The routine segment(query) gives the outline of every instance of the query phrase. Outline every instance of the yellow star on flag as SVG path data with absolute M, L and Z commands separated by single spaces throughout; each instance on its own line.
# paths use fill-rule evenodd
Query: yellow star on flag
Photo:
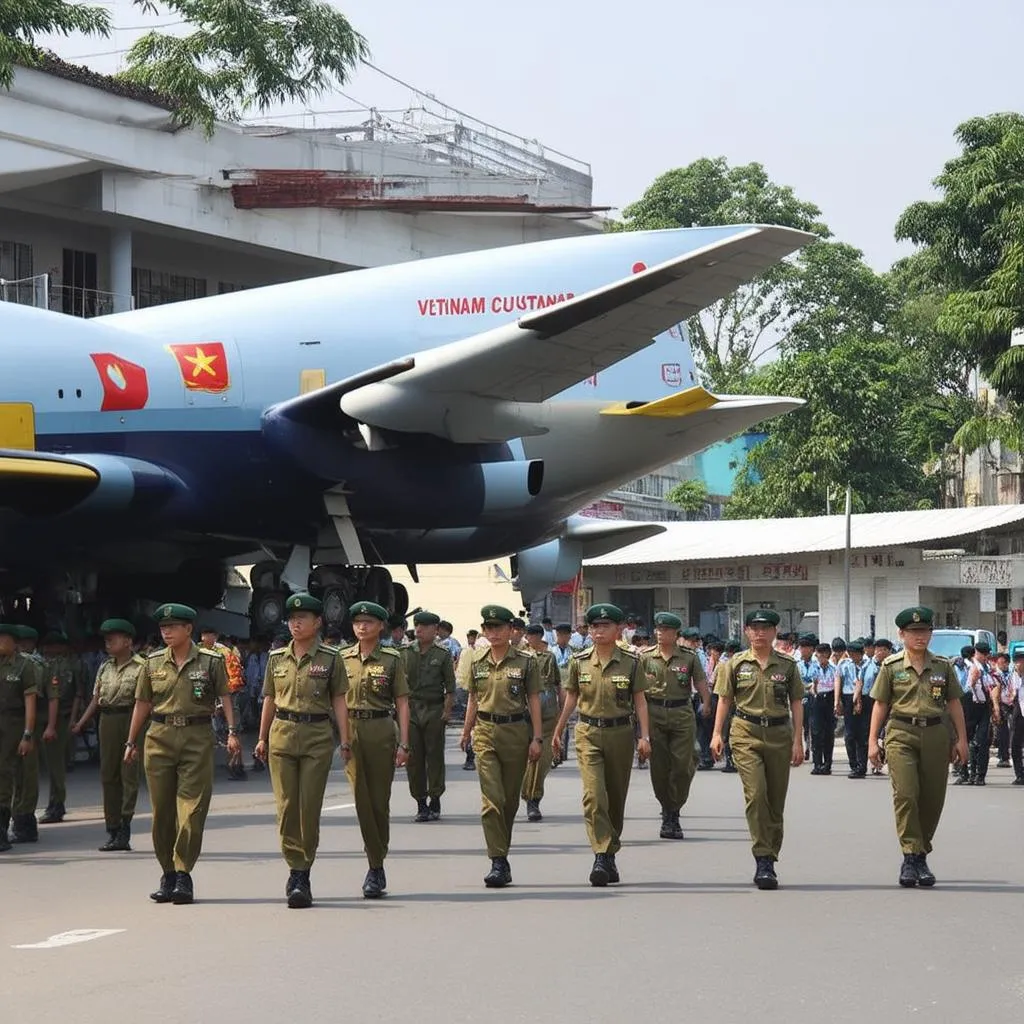
M 206 373 L 216 378 L 217 374 L 213 367 L 213 365 L 217 357 L 216 354 L 207 355 L 201 347 L 196 347 L 194 356 L 184 356 L 185 360 L 193 365 L 193 369 L 191 375 L 192 379 L 198 378 L 201 373 Z

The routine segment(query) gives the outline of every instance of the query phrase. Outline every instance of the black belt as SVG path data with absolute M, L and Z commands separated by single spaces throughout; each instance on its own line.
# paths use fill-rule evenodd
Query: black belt
M 940 716 L 928 717 L 915 717 L 896 714 L 892 714 L 892 718 L 898 721 L 915 726 L 922 727 L 929 727 L 939 725 L 943 720 Z
M 579 716 L 579 721 L 587 725 L 599 728 L 608 728 L 628 725 L 632 723 L 632 716 L 628 716 L 613 718 L 596 718 L 585 715 L 581 713 Z
M 348 709 L 348 717 L 352 719 L 364 720 L 381 719 L 391 717 L 392 712 L 390 710 L 370 709 Z
M 692 698 L 676 699 L 671 700 L 657 697 L 647 697 L 647 703 L 656 706 L 663 707 L 669 709 L 689 706 Z
M 482 711 L 477 712 L 479 719 L 485 722 L 493 724 L 512 724 L 526 721 L 527 717 L 526 712 L 510 715 L 496 715 Z
M 121 706 L 100 706 L 99 711 L 101 715 L 119 715 L 131 713 L 134 709 L 134 705 L 125 705 Z M 156 718 L 155 714 L 153 717 Z
M 303 723 L 310 723 L 327 721 L 330 716 L 326 713 L 296 713 L 280 708 L 275 708 L 275 718 L 289 721 Z
M 738 717 L 748 722 L 766 727 L 784 725 L 790 721 L 790 716 L 786 716 L 770 717 L 765 715 L 759 716 L 749 714 L 738 709 L 734 709 L 734 714 Z
M 834 700 L 834 691 L 826 691 L 824 692 L 819 692 L 813 695 L 817 699 L 828 698 Z
M 211 715 L 190 715 L 153 713 L 151 717 L 153 721 L 158 723 L 176 727 L 185 727 L 194 726 L 202 724 L 210 726 L 212 717 Z

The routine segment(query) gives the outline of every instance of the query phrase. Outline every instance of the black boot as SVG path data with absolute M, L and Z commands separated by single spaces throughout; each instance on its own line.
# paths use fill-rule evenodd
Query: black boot
M 465 761 L 462 766 L 463 770 L 471 771 L 475 770 L 475 757 L 472 753 L 468 753 Z
M 484 879 L 485 886 L 489 888 L 501 888 L 511 884 L 511 872 L 509 863 L 507 858 L 501 857 L 492 858 L 490 870 Z
M 413 820 L 418 823 L 426 822 L 430 820 L 430 815 L 426 799 L 417 801 L 417 812 Z
M 0 852 L 6 852 L 12 849 L 12 846 L 8 839 L 8 831 L 11 817 L 11 813 L 8 809 L 4 808 L 0 810 Z
M 661 825 L 659 833 L 659 838 L 668 839 L 672 838 L 671 834 L 670 813 L 663 808 L 661 818 Z
M 131 852 L 130 839 L 131 835 L 130 818 L 122 821 L 115 835 L 112 850 L 122 852 Z
M 918 883 L 921 887 L 932 887 L 936 884 L 936 879 L 927 864 L 925 853 L 916 854 L 916 860 Z
M 194 899 L 193 883 L 190 874 L 186 872 L 177 872 L 174 887 L 172 894 L 172 902 L 176 905 L 187 905 L 193 903 Z
M 175 871 L 162 874 L 158 888 L 150 894 L 150 899 L 157 903 L 170 903 L 172 899 L 177 877 Z
M 312 905 L 312 895 L 308 870 L 292 870 L 286 890 L 288 907 L 292 909 L 306 909 Z
M 604 853 L 600 853 L 595 856 L 594 864 L 588 879 L 592 887 L 604 887 L 608 885 L 611 880 L 611 872 L 608 862 L 608 855 Z
M 669 812 L 667 824 L 668 826 L 668 834 L 662 833 L 663 837 L 674 840 L 680 840 L 684 839 L 684 833 L 681 827 L 679 817 L 679 811 Z
M 904 859 L 899 876 L 899 885 L 902 887 L 916 887 L 919 879 L 917 855 L 909 853 L 904 855 Z
M 436 821 L 440 819 L 441 813 L 441 809 L 440 798 L 437 796 L 433 796 L 429 798 L 428 806 L 429 814 L 429 820 Z
M 753 880 L 758 889 L 763 890 L 774 890 L 778 888 L 778 881 L 775 872 L 773 859 L 769 856 L 760 856 L 755 858 L 756 864 L 755 876 Z
M 366 874 L 362 888 L 362 893 L 365 899 L 376 899 L 381 897 L 383 893 L 383 888 L 381 884 L 379 874 L 381 869 L 376 869 L 371 867 Z
M 108 828 L 108 840 L 98 848 L 99 852 L 110 852 L 120 849 L 117 845 L 117 837 L 120 830 L 120 826 L 113 828 Z
M 63 822 L 66 812 L 64 803 L 52 802 L 47 807 L 43 815 L 39 820 L 39 824 L 50 824 Z
M 286 898 L 290 898 L 298 885 L 298 881 L 301 875 L 301 871 L 297 869 L 291 869 L 285 886 L 285 894 Z
M 539 822 L 543 820 L 543 816 L 540 810 L 540 800 L 527 800 L 527 818 L 529 822 Z
M 606 854 L 606 866 L 609 877 L 609 884 L 619 884 L 620 878 L 614 854 Z
M 37 823 L 34 813 L 14 815 L 13 820 L 10 841 L 14 843 L 31 843 L 38 842 L 38 830 Z

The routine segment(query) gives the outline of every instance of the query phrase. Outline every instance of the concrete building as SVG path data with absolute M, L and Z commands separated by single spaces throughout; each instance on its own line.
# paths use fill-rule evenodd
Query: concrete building
M 53 58 L 37 69 L 17 68 L 12 86 L 0 98 L 0 297 L 89 316 L 344 270 L 597 231 L 590 166 L 462 116 L 456 120 L 423 104 L 396 119 L 370 112 L 358 123 L 312 126 L 218 124 L 209 139 L 199 129 L 176 129 L 169 103 L 156 94 Z
M 845 624 L 845 518 L 840 516 L 770 520 L 668 523 L 665 533 L 585 563 L 578 605 L 606 599 L 650 622 L 656 610 L 673 610 L 688 624 L 721 636 L 739 636 L 744 615 L 752 609 L 771 608 L 779 613 L 783 629 L 815 631 L 822 637 L 893 634 L 895 615 L 904 607 L 921 604 L 934 608 L 939 626 L 1006 630 L 1011 638 L 1024 639 L 1024 505 L 854 515 L 851 524 L 850 618 Z

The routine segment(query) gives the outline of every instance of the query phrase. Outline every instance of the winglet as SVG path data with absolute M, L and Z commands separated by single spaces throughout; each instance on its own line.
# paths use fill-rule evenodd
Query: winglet
M 699 386 L 654 401 L 646 402 L 619 402 L 601 410 L 601 415 L 621 415 L 669 418 L 682 417 L 711 408 L 719 403 L 720 399 Z

